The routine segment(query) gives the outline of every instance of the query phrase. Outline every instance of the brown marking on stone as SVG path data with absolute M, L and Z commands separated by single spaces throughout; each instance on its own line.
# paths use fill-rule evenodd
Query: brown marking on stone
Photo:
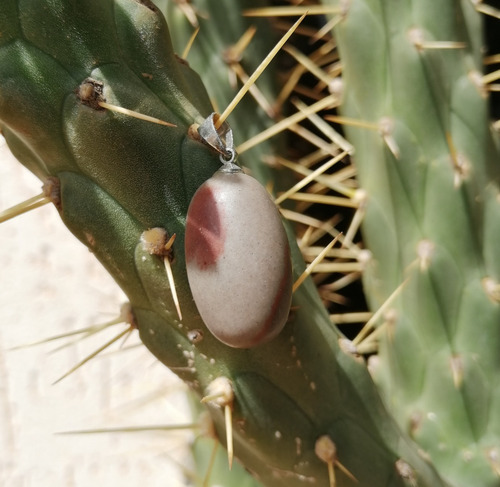
M 190 205 L 186 225 L 186 233 L 185 237 L 186 247 L 186 261 L 190 262 L 194 261 L 200 270 L 206 270 L 215 264 L 224 251 L 225 233 L 221 223 L 221 210 L 217 205 L 212 188 L 205 184 L 196 193 Z

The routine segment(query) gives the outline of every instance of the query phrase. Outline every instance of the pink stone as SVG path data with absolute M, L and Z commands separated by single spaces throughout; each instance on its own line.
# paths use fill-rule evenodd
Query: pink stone
M 185 248 L 188 279 L 195 303 L 204 322 L 213 335 L 227 345 L 239 348 L 248 348 L 267 342 L 276 336 L 286 323 L 291 303 L 292 274 L 289 245 L 278 210 L 263 186 L 253 178 L 241 172 L 231 173 L 219 171 L 201 186 L 192 199 L 187 216 L 185 240 Z

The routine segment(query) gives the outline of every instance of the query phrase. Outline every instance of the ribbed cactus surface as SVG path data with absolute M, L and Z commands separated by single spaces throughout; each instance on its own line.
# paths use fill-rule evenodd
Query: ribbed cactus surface
M 349 3 L 345 16 L 336 29 L 343 66 L 345 92 L 342 110 L 344 116 L 378 125 L 380 130 L 346 127 L 347 135 L 356 148 L 355 160 L 361 187 L 367 192 L 366 215 L 362 228 L 365 241 L 374 258 L 364 277 L 365 291 L 373 309 L 377 309 L 404 282 L 403 288 L 386 317 L 375 374 L 389 406 L 401 426 L 410 433 L 453 486 L 498 486 L 500 481 L 500 309 L 499 290 L 500 159 L 489 122 L 487 87 L 483 86 L 483 41 L 480 15 L 470 1 L 399 1 L 357 0 Z
M 166 22 L 152 2 L 129 0 L 84 0 L 71 4 L 63 0 L 5 0 L 0 8 L 0 127 L 16 157 L 43 181 L 54 177 L 59 188 L 57 207 L 68 228 L 97 256 L 129 297 L 136 326 L 145 345 L 166 365 L 172 368 L 201 398 L 217 379 L 230 388 L 235 454 L 253 474 L 268 486 L 328 485 L 328 468 L 318 446 L 335 442 L 338 461 L 351 475 L 337 468 L 337 486 L 435 486 L 446 485 L 385 408 L 362 360 L 339 349 L 339 334 L 332 325 L 312 281 L 308 280 L 294 293 L 291 316 L 283 332 L 271 342 L 249 350 L 226 347 L 209 333 L 197 312 L 187 281 L 184 256 L 184 226 L 189 203 L 197 188 L 219 168 L 219 159 L 193 135 L 192 125 L 201 123 L 214 110 L 198 74 L 174 54 Z M 486 311 L 458 306 L 468 300 L 490 304 L 490 325 L 496 319 L 497 305 L 480 291 L 496 280 L 493 242 L 496 198 L 493 168 L 484 157 L 482 173 L 472 163 L 476 148 L 488 143 L 486 132 L 479 138 L 479 122 L 467 123 L 460 101 L 471 97 L 483 111 L 475 116 L 485 122 L 485 104 L 456 64 L 476 66 L 481 42 L 463 34 L 476 23 L 470 7 L 466 16 L 443 0 L 439 5 L 449 24 L 440 32 L 432 1 L 413 8 L 426 20 L 424 40 L 429 31 L 439 39 L 465 41 L 469 47 L 444 52 L 417 49 L 408 55 L 398 29 L 413 24 L 406 2 L 387 3 L 352 1 L 339 29 L 341 47 L 346 59 L 345 82 L 359 85 L 359 91 L 346 87 L 346 114 L 377 122 L 383 116 L 393 119 L 399 159 L 393 160 L 377 133 L 353 133 L 360 167 L 367 153 L 399 170 L 378 169 L 360 179 L 370 196 L 365 227 L 377 272 L 389 272 L 389 279 L 377 274 L 365 281 L 383 280 L 372 303 L 382 302 L 410 270 L 412 274 L 404 291 L 428 295 L 434 304 L 424 312 L 442 317 L 445 326 L 434 326 L 437 340 L 430 334 L 417 337 L 415 327 L 394 327 L 394 340 L 388 341 L 381 360 L 409 344 L 395 339 L 401 332 L 417 343 L 398 364 L 398 373 L 417 368 L 414 390 L 397 393 L 398 419 L 408 414 L 408 398 L 418 398 L 422 420 L 410 431 L 417 437 L 437 438 L 430 413 L 441 414 L 440 409 L 427 409 L 425 400 L 436 388 L 442 393 L 448 371 L 459 370 L 448 384 L 469 411 L 473 404 L 489 405 L 488 413 L 471 422 L 477 434 L 498 428 L 491 389 L 481 388 L 480 401 L 473 402 L 468 383 L 480 387 L 482 382 L 466 380 L 470 370 L 485 381 L 494 378 L 495 353 L 478 356 L 481 344 L 491 346 L 495 337 L 467 331 L 464 322 Z M 176 238 L 169 256 L 184 319 L 178 319 L 162 257 L 149 254 L 142 232 L 158 227 Z M 154 116 L 176 125 L 169 128 L 101 109 L 99 100 Z M 205 3 L 209 23 L 230 11 L 243 32 L 248 24 L 241 19 L 240 2 L 231 2 L 219 13 L 215 2 Z M 265 184 L 278 177 L 255 157 L 251 172 Z M 292 232 L 288 229 L 295 278 L 305 267 Z M 389 44 L 398 60 L 412 58 L 421 67 L 412 71 L 410 62 L 397 69 L 385 60 Z M 223 409 L 209 405 L 220 439 L 225 437 Z M 402 203 L 393 204 L 388 182 L 403 182 Z M 425 209 L 436 206 L 457 223 L 448 227 Z M 433 284 L 444 277 L 443 267 L 455 261 L 449 287 Z M 433 371 L 430 383 L 422 380 L 426 366 L 439 361 L 449 367 Z M 428 166 L 424 175 L 408 162 L 402 172 L 404 157 Z M 385 108 L 388 101 L 408 113 L 408 120 Z M 486 458 L 475 453 L 488 442 L 483 433 L 470 462 Z M 430 189 L 417 185 L 423 180 L 440 190 L 429 200 Z M 418 73 L 435 88 L 426 96 Z M 430 109 L 437 121 L 422 124 L 416 115 L 429 116 Z M 455 304 L 446 312 L 435 296 Z M 462 138 L 468 133 L 477 135 L 469 147 Z M 454 411 L 443 430 L 464 413 Z M 350 56 L 347 44 L 365 46 Z M 235 117 L 235 138 L 245 121 Z M 411 106 L 403 103 L 411 88 L 414 92 Z M 401 235 L 412 236 L 408 244 L 400 247 Z M 214 42 L 213 59 L 224 54 Z M 383 199 L 378 203 L 370 184 L 377 188 Z M 449 312 L 462 317 L 453 327 Z M 446 99 L 446 107 L 431 102 L 439 97 Z M 475 346 L 466 354 L 457 343 Z M 411 218 L 419 222 L 418 230 L 409 227 Z M 465 434 L 462 425 L 456 434 L 461 441 Z M 392 22 L 381 22 L 383 11 Z M 377 91 L 386 94 L 381 99 L 372 95 Z M 424 259 L 416 252 L 428 249 Z M 454 240 L 456 248 L 444 245 Z M 396 213 L 403 223 L 395 224 Z

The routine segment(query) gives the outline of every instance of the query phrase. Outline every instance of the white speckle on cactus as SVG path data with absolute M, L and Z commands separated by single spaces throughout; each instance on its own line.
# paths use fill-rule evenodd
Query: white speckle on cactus
M 278 440 L 282 438 L 282 433 L 278 430 L 276 431 L 275 431 L 274 435 L 277 440 L 278 438 Z

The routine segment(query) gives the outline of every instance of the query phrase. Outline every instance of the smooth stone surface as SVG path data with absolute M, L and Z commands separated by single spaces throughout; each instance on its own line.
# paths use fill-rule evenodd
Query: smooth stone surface
M 198 189 L 191 202 L 187 216 L 185 243 L 187 273 L 193 297 L 203 321 L 214 336 L 227 345 L 239 348 L 248 348 L 267 342 L 277 335 L 286 323 L 291 303 L 292 275 L 289 245 L 278 210 L 266 190 L 257 180 L 241 172 L 229 173 L 218 171 Z

